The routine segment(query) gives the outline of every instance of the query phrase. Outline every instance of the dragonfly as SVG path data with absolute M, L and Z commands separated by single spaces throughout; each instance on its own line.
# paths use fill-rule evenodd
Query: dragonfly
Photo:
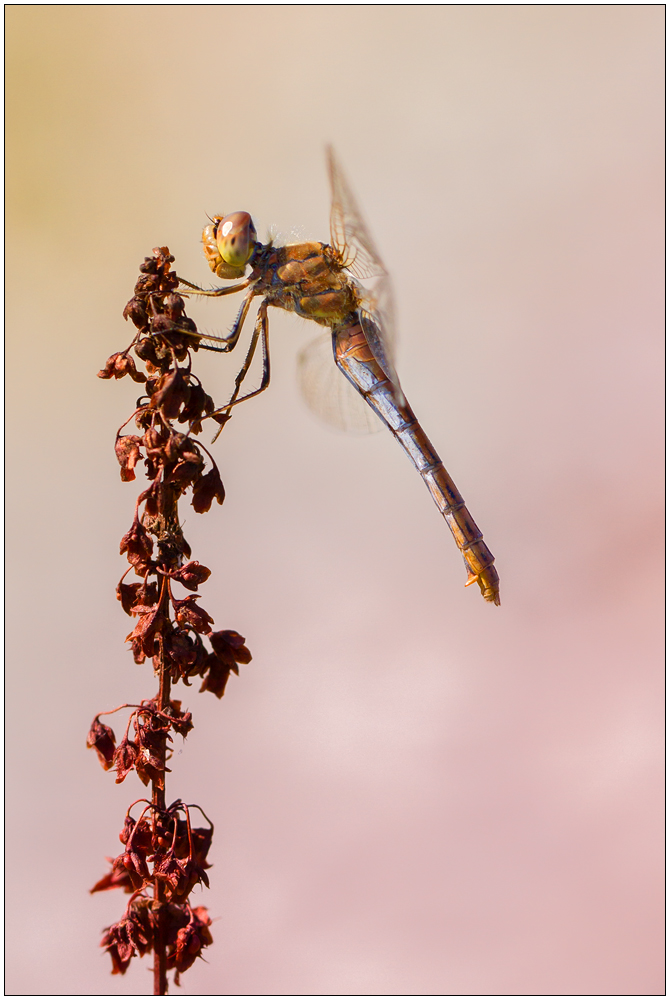
M 330 330 L 330 345 L 323 334 L 300 355 L 301 384 L 309 403 L 323 418 L 361 430 L 361 413 L 392 433 L 416 468 L 444 518 L 463 557 L 467 573 L 466 586 L 477 583 L 485 600 L 499 606 L 499 578 L 492 555 L 453 481 L 404 396 L 393 361 L 394 313 L 390 278 L 332 148 L 326 149 L 331 190 L 330 243 L 306 242 L 278 246 L 260 242 L 250 214 L 242 211 L 212 216 L 202 236 L 205 256 L 216 277 L 237 283 L 207 290 L 180 277 L 184 293 L 216 297 L 245 292 L 230 334 L 200 342 L 200 346 L 224 352 L 235 349 L 254 298 L 261 298 L 249 347 L 229 401 L 216 412 L 229 416 L 232 407 L 265 391 L 270 383 L 268 307 L 284 309 Z M 335 416 L 319 381 L 311 378 L 319 369 L 323 343 L 331 354 L 330 367 L 344 393 L 358 402 L 358 409 L 349 405 L 344 421 Z M 240 397 L 241 388 L 260 342 L 262 358 L 262 377 L 259 387 Z

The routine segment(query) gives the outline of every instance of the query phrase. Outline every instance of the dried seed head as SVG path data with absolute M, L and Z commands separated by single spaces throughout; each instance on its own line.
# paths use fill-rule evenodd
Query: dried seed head
M 119 547 L 141 582 L 119 582 L 116 593 L 125 613 L 135 618 L 133 631 L 127 637 L 137 664 L 150 659 L 161 680 L 160 695 L 132 707 L 124 737 L 117 746 L 113 731 L 96 717 L 89 732 L 88 745 L 95 748 L 104 769 L 115 769 L 118 784 L 134 770 L 141 782 L 153 788 L 138 821 L 127 815 L 119 838 L 125 847 L 91 891 L 97 892 L 117 888 L 133 896 L 122 920 L 106 929 L 102 944 L 111 956 L 113 973 L 124 974 L 133 955 L 144 955 L 159 940 L 167 943 L 167 956 L 155 954 L 158 967 L 175 969 L 175 982 L 212 941 L 206 908 L 191 908 L 187 900 L 196 884 L 208 885 L 208 853 L 212 839 L 212 827 L 190 827 L 190 807 L 178 800 L 165 809 L 164 787 L 172 733 L 185 737 L 193 727 L 192 715 L 170 696 L 170 685 L 180 680 L 189 687 L 192 676 L 203 677 L 202 690 L 211 690 L 221 698 L 229 675 L 252 658 L 241 635 L 233 631 L 212 632 L 213 619 L 199 604 L 198 589 L 210 577 L 210 569 L 190 559 L 190 548 L 183 535 L 177 505 L 180 496 L 191 488 L 193 509 L 202 514 L 226 496 L 219 471 L 215 464 L 205 474 L 207 450 L 193 440 L 216 407 L 191 369 L 191 352 L 199 349 L 197 325 L 187 316 L 168 248 L 160 247 L 142 264 L 134 292 L 123 313 L 136 327 L 134 342 L 124 351 L 111 355 L 99 375 L 106 380 L 128 376 L 144 386 L 133 417 L 140 435 L 118 433 L 115 448 L 123 482 L 134 481 L 141 459 L 149 484 L 138 497 L 134 520 Z M 162 884 L 167 902 L 153 902 L 148 898 L 152 884 Z M 180 600 L 172 594 L 176 582 L 192 593 Z M 129 350 L 145 365 L 148 376 L 139 372 Z M 221 427 L 231 414 L 221 413 L 213 418 Z M 209 636 L 213 652 L 208 652 L 202 637 Z M 175 429 L 177 420 L 186 433 Z

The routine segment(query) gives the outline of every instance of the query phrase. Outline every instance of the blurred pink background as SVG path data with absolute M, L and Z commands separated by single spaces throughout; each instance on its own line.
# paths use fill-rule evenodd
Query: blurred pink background
M 662 724 L 663 5 L 226 6 L 10 5 L 7 11 L 8 96 L 8 825 L 8 994 L 150 994 L 148 959 L 115 978 L 98 947 L 101 928 L 119 918 L 128 897 L 86 894 L 116 852 L 125 806 L 144 791 L 134 776 L 118 787 L 83 744 L 93 714 L 156 690 L 149 668 L 134 665 L 122 642 L 130 626 L 113 595 L 124 566 L 117 546 L 130 521 L 139 484 L 121 485 L 112 442 L 139 391 L 133 384 L 100 382 L 94 374 L 132 335 L 121 316 L 144 255 L 167 243 L 186 278 L 210 282 L 198 239 L 208 212 L 248 209 L 263 237 L 270 224 L 291 238 L 329 239 L 324 144 L 334 143 L 395 282 L 400 334 L 398 366 L 406 393 L 498 558 L 503 606 L 489 607 L 465 581 L 462 560 L 419 478 L 389 434 L 350 439 L 319 424 L 303 406 L 295 381 L 295 357 L 314 331 L 291 315 L 271 314 L 273 385 L 261 399 L 242 407 L 215 446 L 229 498 L 206 517 L 185 514 L 194 557 L 214 570 L 201 602 L 221 627 L 245 634 L 254 658 L 221 702 L 190 687 L 176 693 L 194 713 L 196 729 L 174 756 L 167 797 L 199 802 L 216 823 L 210 890 L 194 898 L 216 917 L 207 957 L 182 978 L 184 995 L 662 994 Z M 196 357 L 207 386 L 222 401 L 239 358 Z M 208 330 L 226 330 L 238 304 L 213 302 L 192 309 Z

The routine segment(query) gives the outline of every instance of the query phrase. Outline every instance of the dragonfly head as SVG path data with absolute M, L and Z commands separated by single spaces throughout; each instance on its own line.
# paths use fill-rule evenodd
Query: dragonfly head
M 237 278 L 243 276 L 247 264 L 256 246 L 257 238 L 256 230 L 250 215 L 246 212 L 238 211 L 224 217 L 214 216 L 212 225 L 205 228 L 203 238 L 206 253 L 212 270 L 221 278 Z

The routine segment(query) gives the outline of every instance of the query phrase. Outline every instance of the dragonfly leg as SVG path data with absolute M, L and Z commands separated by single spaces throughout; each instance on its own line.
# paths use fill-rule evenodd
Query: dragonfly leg
M 237 344 L 253 297 L 255 293 L 252 289 L 244 298 L 230 332 L 224 337 L 216 336 L 212 334 L 206 334 L 196 330 L 187 329 L 174 324 L 168 332 L 185 335 L 199 341 L 200 347 L 205 349 L 222 353 L 227 353 L 233 350 Z M 221 347 L 206 343 L 201 341 L 212 341 L 217 344 Z
M 267 316 L 267 300 L 263 300 L 260 306 L 249 348 L 243 365 L 235 379 L 235 387 L 228 403 L 211 413 L 211 417 L 222 413 L 228 416 L 232 407 L 240 403 L 258 395 L 270 385 L 269 327 Z M 253 360 L 259 339 L 260 338 L 263 363 L 263 369 L 261 383 L 258 388 L 243 396 L 238 398 L 239 391 Z M 213 439 L 215 440 L 223 426 L 223 424 Z M 239 338 L 239 329 L 236 334 Z
M 244 297 L 236 318 L 230 332 L 226 338 L 224 338 L 227 345 L 227 350 L 232 351 L 236 345 L 239 339 L 243 325 L 246 319 L 252 299 L 254 296 L 254 291 L 252 290 Z
M 251 278 L 234 285 L 213 289 L 205 289 L 182 278 L 178 278 L 180 284 L 187 286 L 192 293 L 200 295 L 217 297 L 238 292 L 248 287 L 251 282 Z

